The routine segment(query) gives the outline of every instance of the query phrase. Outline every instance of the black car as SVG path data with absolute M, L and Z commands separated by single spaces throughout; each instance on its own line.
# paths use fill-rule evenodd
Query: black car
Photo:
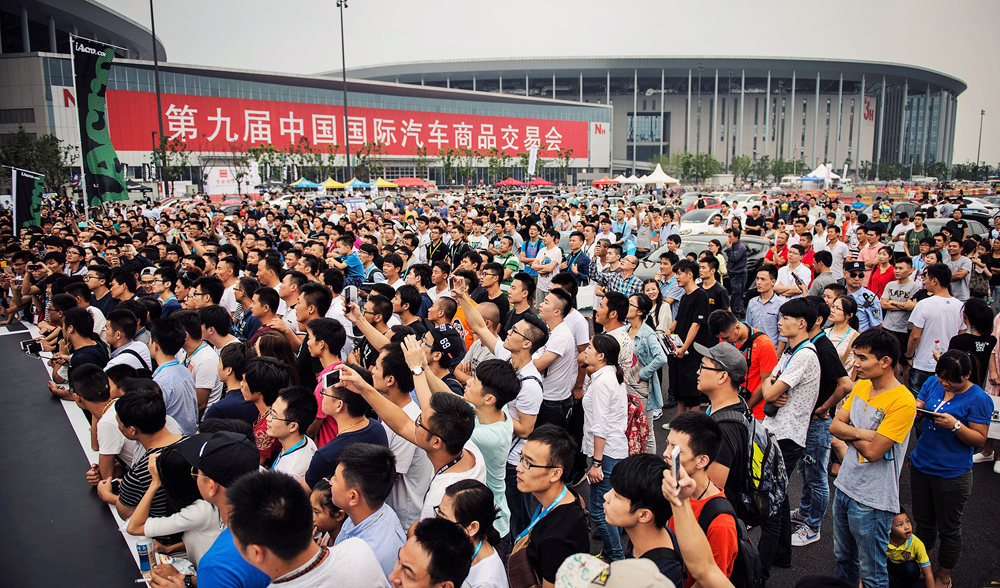
M 748 250 L 748 278 L 744 298 L 745 303 L 757 296 L 755 281 L 756 272 L 762 264 L 770 243 L 763 237 L 744 235 L 741 240 Z M 684 256 L 690 253 L 700 254 L 708 248 L 708 244 L 711 240 L 718 239 L 725 248 L 726 242 L 726 235 L 687 235 L 682 237 L 682 241 L 679 249 L 679 256 Z M 659 271 L 659 257 L 668 250 L 666 245 L 662 245 L 643 258 L 635 271 L 635 275 L 643 280 L 653 279 Z M 728 277 L 724 277 L 723 282 L 728 290 Z

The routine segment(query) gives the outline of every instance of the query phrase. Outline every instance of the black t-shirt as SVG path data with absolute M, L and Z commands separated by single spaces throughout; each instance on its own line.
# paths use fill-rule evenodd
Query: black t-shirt
M 709 314 L 716 310 L 728 310 L 730 307 L 730 299 L 728 291 L 717 281 L 711 288 L 705 289 L 703 288 L 707 294 L 709 299 Z
M 674 549 L 664 548 L 658 548 L 650 550 L 641 556 L 643 559 L 647 559 L 653 562 L 662 574 L 672 581 L 674 586 L 683 586 L 685 581 L 685 569 L 679 553 L 676 549 L 676 540 Z
M 500 339 L 506 339 L 508 334 L 513 326 L 523 318 L 526 314 L 535 312 L 529 307 L 528 309 L 520 313 L 515 312 L 513 308 L 509 311 L 506 320 L 500 330 L 499 335 Z
M 982 258 L 991 272 L 990 283 L 991 286 L 1000 286 L 1000 258 L 997 258 L 992 255 Z
M 954 221 L 956 220 L 952 219 L 945 224 L 945 227 L 949 229 L 952 233 L 955 238 L 960 239 L 964 238 L 963 231 L 968 228 L 968 223 L 964 220 Z
M 696 288 L 690 293 L 684 295 L 680 301 L 675 319 L 677 323 L 675 332 L 682 340 L 686 340 L 687 334 L 693 324 L 698 323 L 700 327 L 694 341 L 708 347 L 713 344 L 707 323 L 710 308 L 708 292 L 701 288 Z M 694 352 L 693 347 L 689 351 Z
M 108 363 L 110 358 L 107 348 L 103 342 L 98 341 L 96 344 L 82 347 L 73 351 L 71 355 L 68 368 L 70 376 L 75 368 L 85 364 L 96 364 L 103 369 Z
M 489 293 L 485 290 L 478 296 L 472 298 L 478 304 L 485 302 L 489 302 L 495 304 L 499 311 L 499 324 L 504 325 L 506 321 L 507 316 L 510 311 L 510 304 L 506 294 L 502 292 L 495 298 L 489 298 Z
M 983 388 L 988 372 L 988 362 L 990 361 L 992 352 L 997 344 L 997 339 L 992 334 L 976 335 L 969 333 L 964 333 L 952 337 L 949 343 L 949 350 L 953 349 L 967 352 L 973 359 L 971 382 Z
M 316 374 L 322 371 L 323 367 L 319 359 L 311 356 L 308 350 L 308 346 L 309 336 L 307 331 L 304 337 L 297 354 L 296 361 L 296 365 L 302 385 L 310 389 L 315 388 L 317 383 Z
M 729 468 L 729 472 L 724 489 L 726 497 L 732 502 L 735 509 L 739 494 L 744 485 L 746 468 L 748 436 L 749 432 L 743 424 L 727 421 L 719 423 L 722 434 L 722 442 L 715 460 L 719 465 Z M 711 416 L 718 421 L 719 417 L 727 413 L 732 414 L 742 415 L 749 420 L 754 418 L 746 403 L 741 399 L 739 403 L 721 408 L 712 412 Z
M 99 300 L 92 293 L 90 301 L 90 305 L 96 307 L 105 317 L 118 306 L 118 300 L 112 297 L 110 291 L 105 294 L 105 296 Z
M 418 317 L 416 320 L 406 326 L 414 330 L 415 336 L 418 341 L 422 339 L 425 334 L 427 333 L 428 329 L 424 322 L 424 320 Z
M 558 569 L 565 559 L 577 553 L 590 553 L 590 543 L 587 512 L 580 507 L 578 501 L 573 502 L 556 507 L 538 522 L 532 530 L 527 550 L 528 559 L 536 573 L 541 579 L 554 584 Z M 577 496 L 570 491 L 571 496 Z
M 813 341 L 815 346 L 820 365 L 821 373 L 819 392 L 815 406 L 817 408 L 826 402 L 836 389 L 838 379 L 848 375 L 836 348 L 824 333 Z
M 764 217 L 762 216 L 755 220 L 752 216 L 748 216 L 744 222 L 746 234 L 755 235 L 762 235 L 763 231 Z

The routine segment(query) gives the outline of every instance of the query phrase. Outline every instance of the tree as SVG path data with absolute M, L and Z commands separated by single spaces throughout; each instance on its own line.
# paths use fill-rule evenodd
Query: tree
M 15 167 L 45 175 L 44 182 L 46 189 L 55 191 L 70 181 L 71 175 L 70 170 L 73 165 L 79 165 L 77 148 L 65 145 L 63 141 L 52 135 L 43 135 L 37 139 L 20 127 L 18 131 L 8 136 L 8 141 L 0 147 L 0 165 Z
M 499 180 L 499 176 L 503 168 L 505 159 L 508 157 L 505 152 L 495 147 L 491 147 L 485 154 L 487 162 L 488 176 L 488 180 L 490 184 L 494 184 Z
M 772 172 L 772 163 L 770 158 L 767 154 L 753 162 L 753 175 L 756 181 L 766 181 L 769 176 Z
M 355 153 L 356 157 L 354 168 L 355 177 L 366 182 L 372 182 L 384 172 L 384 164 L 382 158 L 386 154 L 385 144 L 380 141 L 373 143 L 366 142 L 362 144 Z
M 428 156 L 428 150 L 426 146 L 416 146 L 414 150 L 415 157 L 414 158 L 415 170 L 416 176 L 422 179 L 426 179 L 428 168 L 435 158 Z
M 172 138 L 161 137 L 158 147 L 152 154 L 152 160 L 157 163 L 160 170 L 159 179 L 166 182 L 166 194 L 173 194 L 173 182 L 181 178 L 189 163 L 191 155 L 187 148 L 187 143 L 179 138 Z
M 730 171 L 733 175 L 739 177 L 744 183 L 753 171 L 754 167 L 754 162 L 749 156 L 741 155 L 733 158 L 730 167 Z
M 271 179 L 273 170 L 285 163 L 286 159 L 284 154 L 271 144 L 259 146 L 253 146 L 246 149 L 246 157 L 248 162 L 257 163 L 258 170 L 262 183 Z M 285 182 L 287 178 L 282 176 L 281 181 Z
M 556 152 L 557 169 L 559 170 L 561 181 L 569 183 L 568 172 L 574 150 L 571 148 L 559 148 Z
M 441 148 L 437 153 L 437 157 L 441 161 L 446 183 L 447 185 L 451 185 L 454 179 L 459 153 L 455 148 Z
M 242 181 L 249 175 L 253 161 L 248 153 L 247 147 L 241 142 L 230 141 L 226 145 L 226 150 L 220 158 L 223 162 L 224 166 L 230 169 L 237 184 L 237 191 L 238 195 L 242 195 Z
M 723 164 L 710 154 L 706 152 L 697 154 L 693 160 L 693 172 L 696 178 L 702 181 L 721 171 Z
M 478 161 L 482 156 L 479 151 L 468 148 L 462 148 L 458 150 L 460 155 L 459 159 L 458 174 L 462 183 L 467 183 L 472 180 Z

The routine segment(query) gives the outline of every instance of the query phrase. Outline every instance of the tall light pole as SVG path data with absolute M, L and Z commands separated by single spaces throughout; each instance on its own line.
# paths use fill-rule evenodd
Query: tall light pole
M 981 110 L 981 117 L 979 134 L 979 138 L 977 150 L 977 161 L 976 163 L 978 167 L 980 162 L 981 148 L 982 131 L 983 127 L 983 121 L 985 114 L 985 110 Z
M 155 81 L 155 86 L 157 106 L 157 117 L 159 128 L 159 135 L 161 143 L 164 143 L 163 114 L 161 99 L 160 76 L 158 66 L 158 58 L 157 41 L 155 33 L 155 18 L 154 13 L 153 0 L 150 0 L 151 28 L 153 57 Z M 157 166 L 157 174 L 158 178 L 157 185 L 157 196 L 159 196 L 159 188 L 162 177 L 162 166 Z M 158 151 L 158 147 L 154 142 L 154 151 Z
M 348 126 L 348 114 L 346 76 L 346 60 L 345 51 L 344 28 L 343 10 L 348 7 L 347 0 L 336 0 L 336 6 L 339 8 L 340 20 L 342 55 L 342 71 L 344 119 L 344 134 L 348 179 L 353 177 L 350 149 Z
M 698 90 L 697 94 L 698 104 L 697 114 L 696 147 L 696 154 L 700 154 L 701 119 L 701 99 L 700 95 L 701 89 L 701 80 L 703 68 L 703 63 L 698 63 Z

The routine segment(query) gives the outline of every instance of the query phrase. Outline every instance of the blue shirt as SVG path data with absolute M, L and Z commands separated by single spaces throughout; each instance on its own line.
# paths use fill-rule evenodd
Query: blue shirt
M 352 443 L 368 443 L 388 447 L 388 442 L 384 427 L 378 421 L 370 420 L 364 428 L 355 431 L 341 432 L 331 441 L 318 449 L 311 461 L 305 476 L 306 483 L 311 489 L 322 478 L 333 476 L 337 463 L 337 456 L 342 449 Z
M 910 455 L 911 464 L 923 473 L 949 479 L 959 476 L 972 468 L 975 449 L 963 443 L 954 432 L 936 425 L 934 421 L 925 416 L 925 425 L 923 433 L 918 437 L 917 445 Z M 917 397 L 925 402 L 924 409 L 935 412 L 953 415 L 966 426 L 970 424 L 989 424 L 994 408 L 992 399 L 977 385 L 973 385 L 965 392 L 955 395 L 947 403 L 943 403 L 945 392 L 936 375 L 926 380 Z
M 373 551 L 387 577 L 393 570 L 398 559 L 398 552 L 400 548 L 406 541 L 406 535 L 394 510 L 387 504 L 383 504 L 381 508 L 362 521 L 356 526 L 349 517 L 344 521 L 342 528 L 335 542 L 335 546 L 352 537 L 363 539 Z
M 674 301 L 671 305 L 671 310 L 672 316 L 676 317 L 678 311 L 681 298 L 685 295 L 684 289 L 678 285 L 676 275 L 666 282 L 661 281 L 659 285 L 662 297 L 671 299 Z
M 862 287 L 854 293 L 848 293 L 857 303 L 858 308 L 857 317 L 860 325 L 859 332 L 863 332 L 871 327 L 881 325 L 883 321 L 882 312 L 879 298 L 872 292 L 864 287 Z
M 248 423 L 252 426 L 260 417 L 259 411 L 253 401 L 246 401 L 243 397 L 241 389 L 236 389 L 227 391 L 224 397 L 208 407 L 204 415 L 203 420 L 214 418 L 223 419 L 235 419 L 244 421 Z
M 166 318 L 173 312 L 181 309 L 181 305 L 173 295 L 163 304 L 161 311 L 161 320 Z
M 192 373 L 175 359 L 159 366 L 153 374 L 153 379 L 159 386 L 162 392 L 166 407 L 166 413 L 176 419 L 184 435 L 192 435 L 196 432 L 198 420 L 198 401 Z
M 271 583 L 270 577 L 251 565 L 240 555 L 233 542 L 233 538 L 230 530 L 226 527 L 201 559 L 197 571 L 197 580 L 199 588 L 264 588 Z
M 345 257 L 341 261 L 348 266 L 344 272 L 345 278 L 353 278 L 359 281 L 363 280 L 364 272 L 363 264 L 357 254 L 353 252 Z
M 537 239 L 533 242 L 525 240 L 520 250 L 530 259 L 534 260 L 542 246 L 541 239 Z M 524 266 L 523 271 L 532 276 L 536 276 L 538 275 L 537 271 L 530 268 L 530 263 L 526 263 Z
M 767 302 L 762 302 L 760 295 L 754 298 L 748 303 L 746 318 L 747 325 L 764 332 L 777 347 L 779 341 L 788 341 L 780 336 L 778 330 L 779 310 L 781 305 L 789 299 L 774 293 Z

